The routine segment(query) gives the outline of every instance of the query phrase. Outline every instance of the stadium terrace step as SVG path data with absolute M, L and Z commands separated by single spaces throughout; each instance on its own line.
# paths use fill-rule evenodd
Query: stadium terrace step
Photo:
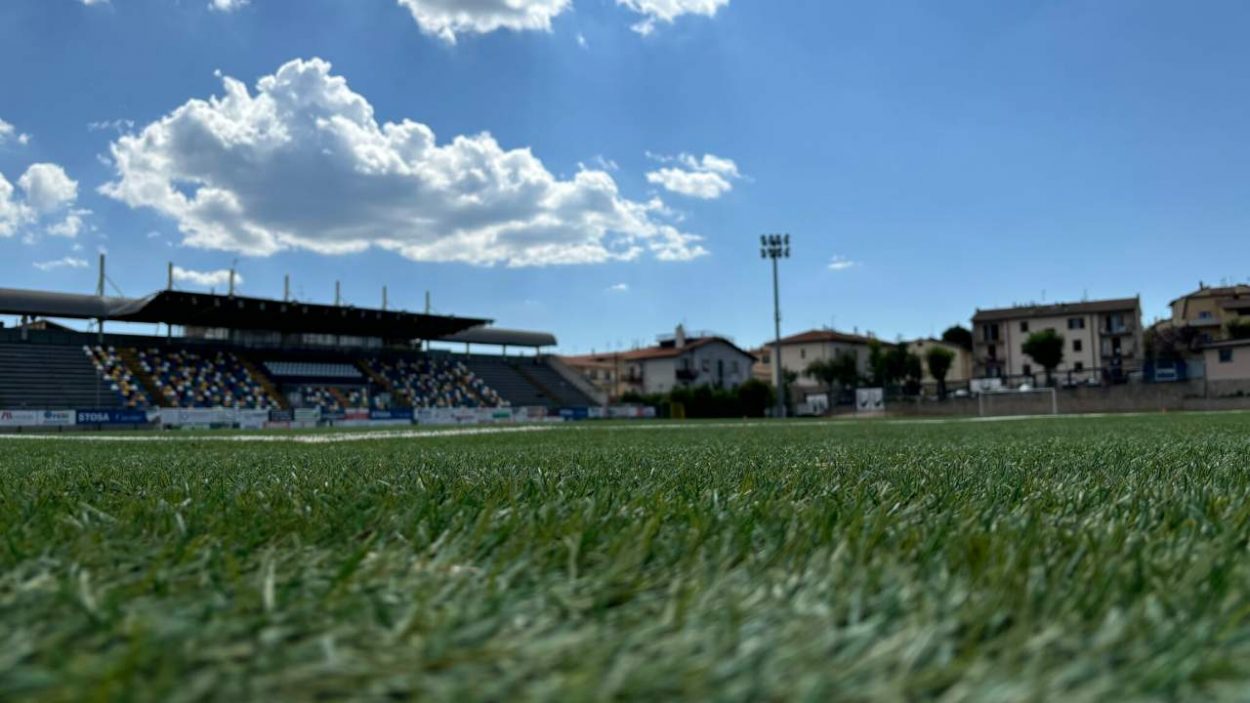
M 2 343 L 0 347 L 0 409 L 45 409 L 112 408 L 121 406 L 121 398 L 108 382 L 101 378 L 81 346 L 58 346 L 23 343 Z

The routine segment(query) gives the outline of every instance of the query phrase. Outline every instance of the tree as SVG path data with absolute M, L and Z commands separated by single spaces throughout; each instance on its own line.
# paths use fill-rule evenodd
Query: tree
M 926 360 L 930 375 L 937 381 L 939 399 L 946 400 L 947 393 L 946 378 L 953 364 L 956 355 L 945 347 L 935 346 L 929 349 L 926 355 Z
M 832 358 L 815 360 L 809 364 L 805 370 L 806 375 L 823 383 L 827 390 L 830 407 L 836 404 L 835 390 L 839 387 L 842 389 L 853 388 L 859 381 L 858 362 L 854 354 L 843 352 Z
M 751 417 L 765 417 L 769 408 L 773 406 L 775 399 L 775 393 L 771 385 L 757 379 L 749 379 L 738 387 L 737 391 L 738 403 L 743 415 Z
M 901 352 L 903 376 L 906 380 L 905 393 L 910 396 L 918 395 L 921 391 L 924 372 L 924 365 L 920 356 L 905 349 L 901 344 L 898 348 Z
M 792 414 L 794 410 L 794 401 L 791 391 L 791 387 L 797 382 L 799 375 L 796 371 L 783 369 L 783 379 L 782 398 L 784 406 L 787 408 L 787 415 Z
M 1025 353 L 1045 369 L 1048 386 L 1053 385 L 1053 372 L 1063 361 L 1065 338 L 1052 329 L 1048 329 L 1031 334 L 1025 342 L 1022 348 Z
M 837 375 L 838 370 L 834 359 L 817 359 L 808 364 L 805 370 L 805 374 L 809 377 L 820 382 L 826 387 L 828 395 L 830 406 L 832 406 L 834 401 L 834 389 L 838 379 Z
M 1250 339 L 1250 319 L 1234 319 L 1227 323 L 1227 329 L 1230 339 L 1239 340 Z
M 875 386 L 884 388 L 908 377 L 909 363 L 909 353 L 905 345 L 884 344 L 874 339 L 870 345 L 869 364 L 872 381 Z
M 944 331 L 942 335 L 942 341 L 962 348 L 971 351 L 973 347 L 973 343 L 974 339 L 972 331 L 967 328 L 957 325 L 955 325 Z

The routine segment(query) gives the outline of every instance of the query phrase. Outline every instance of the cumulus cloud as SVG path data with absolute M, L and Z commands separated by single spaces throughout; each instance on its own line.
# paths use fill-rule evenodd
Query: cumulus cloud
M 176 283 L 183 283 L 203 287 L 228 287 L 230 280 L 230 271 L 226 269 L 207 271 L 200 271 L 174 266 L 173 271 L 173 278 Z M 242 276 L 236 272 L 234 277 L 235 287 L 241 286 L 243 282 Z
M 618 283 L 608 287 L 607 291 L 613 293 L 626 293 L 631 289 L 627 283 Z
M 294 248 L 335 255 L 378 247 L 414 260 L 524 266 L 634 260 L 648 253 L 661 260 L 686 260 L 706 253 L 695 236 L 681 232 L 665 219 L 665 205 L 657 198 L 642 203 L 623 197 L 610 173 L 582 168 L 568 180 L 555 177 L 529 149 L 503 149 L 489 133 L 457 137 L 440 145 L 430 127 L 410 120 L 378 123 L 371 105 L 320 59 L 291 61 L 259 81 L 254 94 L 240 81 L 224 77 L 224 96 L 192 100 L 135 134 L 121 137 L 110 147 L 117 177 L 100 191 L 135 208 L 150 208 L 176 221 L 186 245 L 260 256 Z
M 91 211 L 73 208 L 77 198 L 77 182 L 70 178 L 59 165 L 47 163 L 38 163 L 30 166 L 18 180 L 16 188 L 0 173 L 0 238 L 12 236 L 20 231 L 24 232 L 26 240 L 33 240 L 36 231 L 42 226 L 49 235 L 75 237 L 85 225 L 83 219 Z
M 70 178 L 59 165 L 47 163 L 37 163 L 30 166 L 17 183 L 26 193 L 26 203 L 39 214 L 48 214 L 76 201 L 78 183 Z
M 19 133 L 13 125 L 0 118 L 0 146 L 13 140 L 19 144 L 24 145 L 28 143 L 30 138 L 28 134 Z
M 828 268 L 833 271 L 843 271 L 860 266 L 859 262 L 854 261 L 839 255 L 835 255 L 828 266 Z
M 642 20 L 632 26 L 633 30 L 643 35 L 649 35 L 654 31 L 658 22 L 671 24 L 680 16 L 689 14 L 713 17 L 719 9 L 728 5 L 730 0 L 616 0 L 618 5 L 623 6 L 643 16 Z
M 552 20 L 572 6 L 572 0 L 398 0 L 399 4 L 408 9 L 422 31 L 454 44 L 460 34 L 484 34 L 500 29 L 550 31 Z
M 733 181 L 742 178 L 737 166 L 732 160 L 705 153 L 701 159 L 689 154 L 682 154 L 675 157 L 647 154 L 650 158 L 668 166 L 648 173 L 646 177 L 648 182 L 662 187 L 671 192 L 690 197 L 705 199 L 716 199 L 733 189 Z
M 222 12 L 231 12 L 240 9 L 249 4 L 249 0 L 210 0 L 209 7 L 212 10 Z
M 88 262 L 80 258 L 69 256 L 60 259 L 40 262 L 36 262 L 32 265 L 37 269 L 45 272 L 63 268 L 68 268 L 79 269 L 88 267 Z

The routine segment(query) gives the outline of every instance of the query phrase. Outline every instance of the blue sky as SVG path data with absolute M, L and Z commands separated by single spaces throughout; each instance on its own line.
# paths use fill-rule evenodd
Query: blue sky
M 7 0 L 0 5 L 0 176 L 0 285 L 86 292 L 95 288 L 95 252 L 107 249 L 111 278 L 129 296 L 164 286 L 167 260 L 185 270 L 180 287 L 202 288 L 237 258 L 245 294 L 279 297 L 285 272 L 303 299 L 329 301 L 337 278 L 349 303 L 374 306 L 385 283 L 393 304 L 417 310 L 430 289 L 437 312 L 490 317 L 503 326 L 554 331 L 570 353 L 646 342 L 680 322 L 756 345 L 771 335 L 771 283 L 755 244 L 761 232 L 791 232 L 795 258 L 783 264 L 784 331 L 832 325 L 891 337 L 927 335 L 968 319 L 978 306 L 1141 294 L 1148 320 L 1197 282 L 1250 279 L 1250 139 L 1248 4 L 1241 2 L 834 2 L 822 0 L 525 0 L 508 11 L 502 0 L 258 0 L 219 10 L 200 0 Z

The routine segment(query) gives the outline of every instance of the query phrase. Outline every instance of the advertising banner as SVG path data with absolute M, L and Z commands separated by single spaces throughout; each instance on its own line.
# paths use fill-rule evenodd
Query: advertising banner
M 52 426 L 59 427 L 72 426 L 76 424 L 76 413 L 71 410 L 50 410 L 42 412 L 39 424 L 42 426 Z
M 76 424 L 81 425 L 139 425 L 148 423 L 148 411 L 133 409 L 105 409 L 101 410 L 76 410 Z
M 374 410 L 369 413 L 370 420 L 379 421 L 410 422 L 414 420 L 414 411 L 411 409 L 392 409 L 390 410 Z
M 39 425 L 42 417 L 42 411 L 24 410 L 0 410 L 0 427 L 31 427 Z
M 195 427 L 232 426 L 235 420 L 235 413 L 234 409 L 216 408 L 166 408 L 161 411 L 160 421 L 163 426 L 184 427 Z
M 286 423 L 288 424 L 295 420 L 294 414 L 291 410 L 279 409 L 269 410 L 268 421 L 272 423 Z
M 237 423 L 241 429 L 260 429 L 264 428 L 269 420 L 270 414 L 268 410 L 236 410 L 236 417 Z
M 560 417 L 567 421 L 576 421 L 589 419 L 589 408 L 583 407 L 579 408 L 564 408 L 560 410 Z
M 302 408 L 294 410 L 293 421 L 299 423 L 316 423 L 322 418 L 320 408 Z

